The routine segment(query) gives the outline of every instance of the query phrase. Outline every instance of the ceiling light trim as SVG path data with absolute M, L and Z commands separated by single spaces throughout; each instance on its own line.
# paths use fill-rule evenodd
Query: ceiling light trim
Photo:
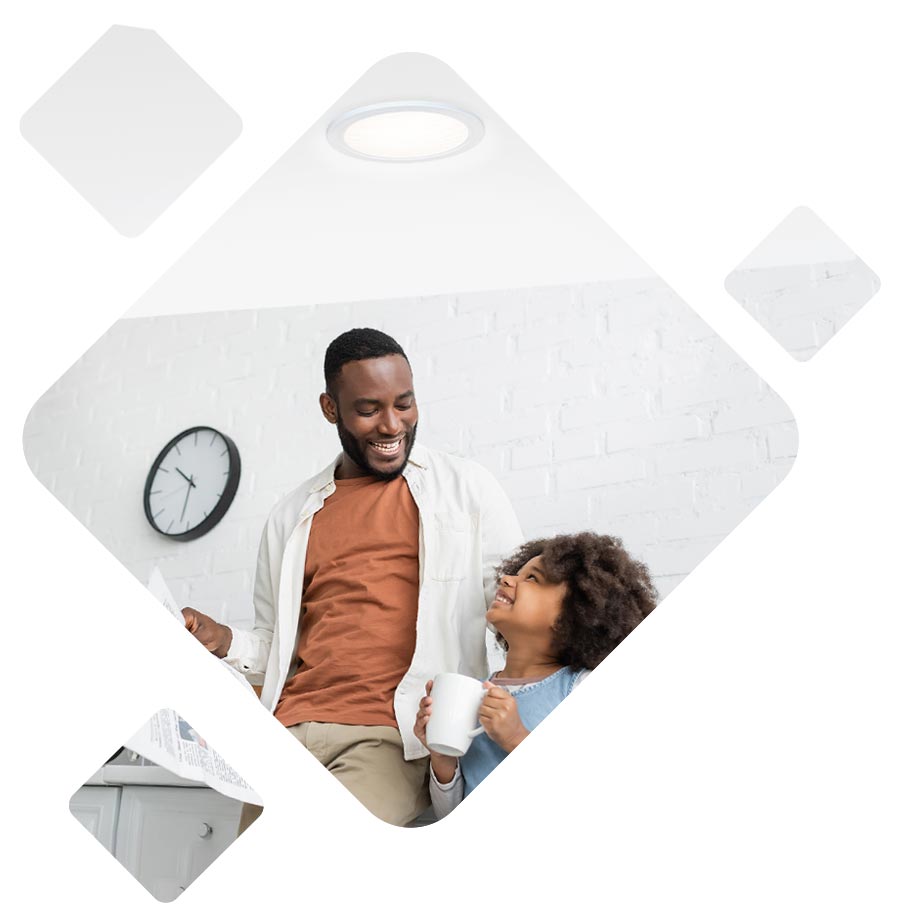
M 424 100 L 396 100 L 370 104 L 351 109 L 338 116 L 329 125 L 325 134 L 330 144 L 340 152 L 358 159 L 370 161 L 397 163 L 422 162 L 455 156 L 472 148 L 484 137 L 485 129 L 482 120 L 472 113 L 448 103 Z M 465 140 L 449 149 L 427 154 L 408 156 L 388 156 L 365 152 L 350 145 L 345 138 L 348 129 L 359 121 L 379 115 L 392 114 L 404 112 L 423 112 L 447 116 L 460 122 L 468 129 Z

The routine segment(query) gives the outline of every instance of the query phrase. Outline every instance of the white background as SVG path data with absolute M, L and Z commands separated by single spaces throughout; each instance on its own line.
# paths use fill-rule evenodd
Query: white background
M 67 813 L 70 793 L 159 706 L 175 706 L 262 795 L 268 806 L 260 822 L 169 908 L 243 912 L 326 907 L 350 915 L 380 900 L 392 911 L 544 914 L 576 908 L 616 915 L 897 914 L 898 606 L 894 596 L 898 198 L 894 91 L 900 67 L 882 3 L 633 3 L 589 9 L 582 3 L 406 4 L 179 4 L 157 3 L 29 3 L 2 21 L 2 180 L 5 553 L 7 603 L 5 728 L 29 745 L 21 752 L 4 742 L 7 797 L 6 895 L 22 915 L 95 902 L 95 914 L 157 914 L 160 907 Z M 425 51 L 447 62 L 689 303 L 788 400 L 800 424 L 800 456 L 786 481 L 513 757 L 452 817 L 426 830 L 392 830 L 371 817 L 190 641 L 178 640 L 152 598 L 29 474 L 19 444 L 26 413 L 35 400 L 370 63 L 401 50 Z M 17 134 L 20 114 L 113 22 L 155 27 L 241 114 L 245 132 L 228 153 L 137 241 L 116 236 Z M 881 291 L 810 364 L 795 363 L 723 290 L 725 275 L 798 203 L 811 207 L 882 279 Z

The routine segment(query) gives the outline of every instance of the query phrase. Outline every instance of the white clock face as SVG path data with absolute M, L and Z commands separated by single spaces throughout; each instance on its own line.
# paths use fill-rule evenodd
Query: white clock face
M 225 499 L 230 503 L 230 497 L 225 496 L 231 470 L 231 461 L 228 445 L 220 433 L 208 428 L 203 428 L 185 434 L 176 441 L 162 457 L 149 485 L 146 507 L 153 524 L 163 534 L 174 536 L 181 535 L 200 526 L 211 517 L 219 504 Z

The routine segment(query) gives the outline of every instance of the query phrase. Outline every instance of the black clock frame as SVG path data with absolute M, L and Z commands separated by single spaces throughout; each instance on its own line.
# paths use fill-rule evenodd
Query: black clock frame
M 179 541 L 191 541 L 204 535 L 219 523 L 229 508 L 236 494 L 241 474 L 241 461 L 237 447 L 233 440 L 217 429 L 204 425 L 199 425 L 180 432 L 167 443 L 157 456 L 146 478 L 143 499 L 144 513 L 153 530 L 167 538 Z M 149 499 L 151 486 L 156 473 L 162 462 L 174 445 L 189 435 L 201 431 L 210 431 L 221 437 L 225 443 L 229 454 L 229 473 L 222 496 L 211 513 L 198 525 L 182 533 L 173 534 L 164 532 L 156 526 L 152 516 Z

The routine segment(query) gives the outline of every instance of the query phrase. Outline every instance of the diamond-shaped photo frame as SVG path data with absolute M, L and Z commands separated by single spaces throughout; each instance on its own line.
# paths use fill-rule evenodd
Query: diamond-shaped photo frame
M 797 360 L 804 361 L 816 355 L 880 289 L 880 279 L 809 207 L 797 207 L 727 276 L 725 286 L 730 295 L 747 310 L 774 339 Z
M 512 733 L 491 725 L 490 699 L 476 713 L 493 768 L 649 613 L 788 473 L 798 446 L 795 421 L 785 403 L 598 218 L 589 220 L 599 279 L 541 286 L 510 281 L 502 289 L 324 302 L 299 295 L 295 239 L 313 240 L 292 202 L 322 175 L 324 189 L 372 187 L 373 202 L 347 198 L 348 215 L 387 196 L 401 214 L 438 202 L 443 179 L 475 208 L 486 176 L 503 176 L 518 207 L 532 186 L 582 227 L 584 207 L 447 68 L 431 59 L 401 54 L 378 65 L 233 207 L 34 407 L 25 428 L 25 454 L 37 477 L 140 579 L 159 567 L 195 639 L 259 685 L 261 702 L 376 816 L 396 825 L 419 825 L 443 814 L 425 809 L 438 776 L 428 766 L 430 682 L 442 671 L 479 680 L 494 676 L 501 708 L 518 711 L 515 687 L 544 698 L 533 712 L 514 716 Z M 398 485 L 406 511 L 406 541 L 390 557 L 406 557 L 404 581 L 416 589 L 397 624 L 377 628 L 371 610 L 397 609 L 384 596 L 329 606 L 307 615 L 307 581 L 332 568 L 333 534 L 308 571 L 310 533 L 347 469 L 366 486 Z M 521 645 L 508 618 L 499 629 L 491 619 L 500 604 L 515 605 L 513 582 L 539 554 L 497 578 L 496 567 L 517 558 L 521 543 L 583 532 L 609 541 L 589 565 L 591 577 L 605 580 L 585 621 L 595 650 L 564 665 L 556 644 L 552 687 L 533 678 L 537 664 L 507 672 Z M 484 131 L 473 145 L 454 140 L 444 156 L 374 163 L 329 146 L 329 130 L 373 113 L 362 101 L 384 86 L 407 87 L 405 109 L 419 113 L 425 96 L 415 78 L 463 101 L 440 112 L 447 117 L 467 105 Z M 388 732 L 364 738 L 390 752 L 394 765 L 373 765 L 343 751 L 364 741 L 305 729 L 312 723 Z M 340 558 L 353 568 L 379 557 L 366 514 L 332 531 L 350 535 Z M 366 678 L 311 664 L 312 659 L 384 661 L 387 646 L 395 663 L 375 692 Z M 371 775 L 386 768 L 390 786 L 406 781 L 405 802 L 389 812 Z M 412 232 L 409 245 L 444 278 L 447 260 Z M 490 196 L 476 231 L 515 224 Z M 300 698 L 285 687 L 315 669 L 326 681 Z M 572 574 L 554 566 L 546 583 L 571 596 Z M 420 453 L 413 454 L 414 426 L 401 420 L 414 407 L 421 414 Z M 396 238 L 375 235 L 366 244 L 396 258 Z M 553 246 L 560 229 L 537 220 L 536 231 Z M 348 608 L 372 633 L 338 620 Z M 359 396 L 346 404 L 345 384 L 353 377 Z M 339 644 L 320 626 L 338 623 Z M 418 629 L 423 610 L 434 640 Z M 345 352 L 343 334 L 362 329 Z M 477 781 L 464 774 L 463 798 Z M 207 491 L 213 474 L 225 487 Z
M 156 900 L 172 902 L 250 826 L 244 814 L 249 807 L 255 819 L 262 811 L 262 802 L 255 792 L 175 710 L 162 709 L 155 713 L 128 742 L 111 755 L 75 792 L 68 803 L 71 814 Z
M 120 233 L 131 238 L 141 234 L 239 137 L 242 128 L 240 116 L 153 30 L 116 25 L 103 34 L 34 104 L 20 120 L 21 134 L 50 165 Z

